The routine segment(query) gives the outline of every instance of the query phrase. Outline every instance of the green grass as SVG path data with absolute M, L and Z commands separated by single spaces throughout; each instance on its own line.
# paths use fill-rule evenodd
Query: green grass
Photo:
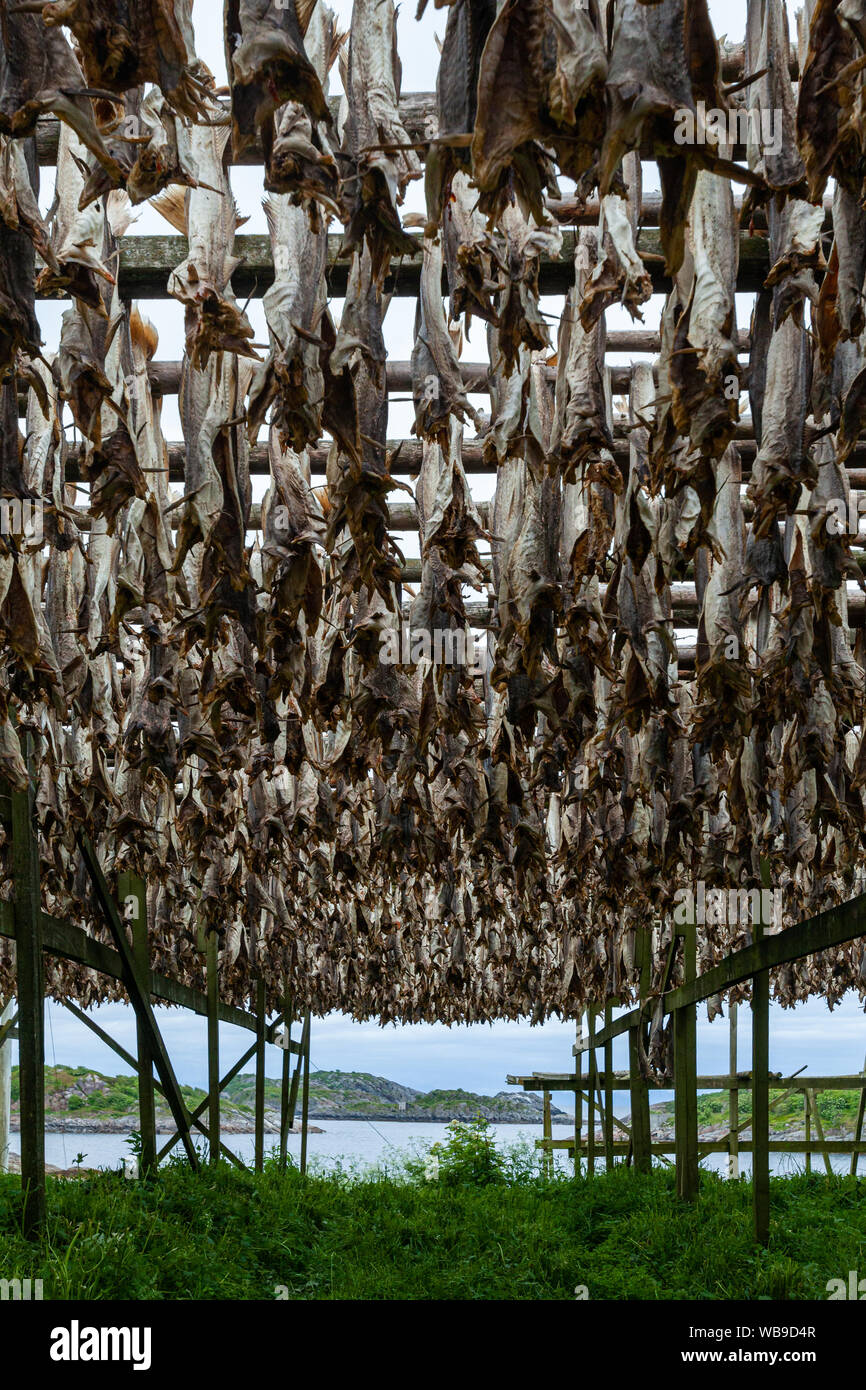
M 221 1299 L 273 1298 L 278 1284 L 298 1299 L 573 1299 L 575 1285 L 586 1284 L 591 1299 L 826 1299 L 826 1282 L 856 1269 L 866 1272 L 866 1185 L 853 1179 L 797 1176 L 772 1182 L 772 1238 L 766 1251 L 751 1242 L 750 1186 L 704 1175 L 695 1207 L 679 1205 L 666 1170 L 643 1177 L 621 1168 L 591 1180 L 543 1180 L 518 1165 L 511 1180 L 482 1184 L 419 1180 L 417 1165 L 374 1177 L 279 1174 L 272 1162 L 259 1177 L 222 1166 L 196 1175 L 179 1162 L 164 1169 L 154 1183 L 135 1183 L 108 1172 L 77 1181 L 49 1179 L 47 1232 L 43 1244 L 33 1246 L 20 1235 L 18 1180 L 0 1176 L 0 1277 L 42 1278 L 46 1298 Z

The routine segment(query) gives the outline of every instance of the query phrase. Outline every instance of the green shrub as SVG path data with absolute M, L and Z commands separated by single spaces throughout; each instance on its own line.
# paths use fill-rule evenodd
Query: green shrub
M 449 1185 L 485 1186 L 505 1181 L 504 1164 L 487 1120 L 480 1117 L 472 1122 L 453 1121 L 448 1126 L 448 1139 L 431 1146 L 431 1153 L 438 1161 L 438 1174 L 440 1182 Z

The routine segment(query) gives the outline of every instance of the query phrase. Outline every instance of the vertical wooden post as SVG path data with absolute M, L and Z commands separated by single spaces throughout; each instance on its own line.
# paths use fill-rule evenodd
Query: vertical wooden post
M 220 1050 L 219 1045 L 219 964 L 218 958 L 219 944 L 217 932 L 212 929 L 207 934 L 206 949 L 207 1003 L 208 1094 L 209 1159 L 212 1166 L 220 1161 L 221 1146 Z
M 866 1085 L 860 1092 L 857 1118 L 854 1133 L 854 1145 L 861 1143 L 864 1124 L 864 1116 L 866 1116 Z M 851 1159 L 850 1172 L 852 1176 L 857 1175 L 859 1154 L 855 1146 Z M 866 1077 L 866 1060 L 864 1060 L 863 1073 Z
M 34 796 L 32 782 L 32 737 L 28 732 L 24 739 L 23 755 L 31 778 L 27 791 L 13 791 L 11 795 L 12 865 L 19 1020 L 18 1024 L 21 1143 L 21 1183 L 23 1195 L 23 1231 L 26 1237 L 37 1237 L 44 1224 L 45 1212 L 44 1045 L 44 976 L 42 952 L 40 871 L 38 839 L 34 822 Z
M 689 1006 L 675 1010 L 673 1022 L 674 1034 L 675 1135 L 677 1190 L 680 1199 L 691 1201 L 697 1197 L 699 1182 L 697 1104 L 696 1006 Z M 693 982 L 696 974 L 696 927 L 694 921 L 686 924 L 683 931 L 684 983 Z
M 307 1148 L 309 1105 L 310 1046 L 310 1012 L 308 1009 L 305 1016 L 304 1037 L 303 1070 L 302 1115 L 301 1151 L 300 1156 L 300 1171 L 302 1175 L 306 1173 L 307 1163 Z
M 739 1091 L 733 1084 L 729 1092 L 729 1115 L 728 1119 L 729 1141 L 728 1178 L 739 1179 L 739 1138 L 738 1134 L 739 1114 Z M 738 1006 L 732 1000 L 729 1004 L 729 1071 L 732 1082 L 736 1080 L 738 1069 L 737 1012 Z
M 769 970 L 763 970 L 756 973 L 752 981 L 752 1179 L 754 1237 L 758 1243 L 766 1245 L 769 1239 L 770 1205 L 769 1104 Z M 759 942 L 764 936 L 764 925 L 759 912 L 757 921 L 754 925 L 754 939 Z M 762 863 L 762 882 L 767 876 L 768 866 Z
M 139 1125 L 141 1140 L 140 1169 L 142 1178 L 152 1176 L 157 1168 L 156 1119 L 153 1056 L 148 1033 L 141 1020 L 137 1019 L 137 1041 L 139 1116 Z M 146 981 L 150 971 L 147 901 L 146 885 L 138 875 L 125 871 L 118 874 L 118 893 L 122 918 L 131 930 L 132 949 L 141 978 Z
M 604 1128 L 605 1162 L 606 1171 L 610 1172 L 614 1165 L 614 1134 L 613 1047 L 612 1039 L 603 1044 L 604 1071 L 605 1075 L 604 1094 Z M 612 1021 L 612 1002 L 606 1001 L 604 1011 L 604 1023 L 606 1028 Z
M 550 1092 L 544 1089 L 543 1094 L 543 1137 L 546 1142 L 543 1152 L 543 1174 L 548 1179 L 552 1174 L 553 1153 L 550 1143 L 552 1139 L 551 1104 Z
M 833 1173 L 831 1161 L 826 1146 L 826 1141 L 820 1116 L 817 1105 L 816 1092 L 811 1087 L 807 1093 L 815 1122 L 815 1126 L 818 1140 L 822 1147 L 822 1152 L 827 1175 L 832 1177 Z
M 595 1170 L 595 1112 L 594 1108 L 597 1071 L 595 1053 L 592 1043 L 595 1030 L 595 1005 L 589 1005 L 587 1011 L 587 1025 L 590 1048 L 588 1054 L 588 1070 L 587 1083 L 588 1105 L 587 1162 L 587 1177 L 593 1177 Z
M 264 1100 L 265 1078 L 265 1040 L 266 1022 L 265 981 L 260 975 L 256 984 L 256 1057 L 255 1080 L 255 1150 L 254 1165 L 257 1172 L 263 1171 L 264 1153 Z
M 576 1079 L 574 1125 L 574 1174 L 576 1178 L 580 1173 L 580 1153 L 582 1138 L 582 1114 L 583 1102 L 580 1088 L 582 1083 L 583 1065 L 583 1052 L 578 1052 L 575 1057 L 575 1075 Z M 577 1042 L 580 1043 L 582 1027 L 582 1011 L 577 1017 Z
M 805 1171 L 810 1174 L 812 1170 L 812 1157 L 811 1152 L 808 1146 L 811 1141 L 811 1111 L 809 1102 L 808 1091 L 804 1088 L 803 1094 L 804 1112 L 804 1137 L 807 1144 L 805 1159 Z
M 11 1079 L 12 1039 L 8 1037 L 0 1046 L 0 1173 L 7 1172 L 9 1164 L 11 1108 Z M 0 1029 L 15 1016 L 15 1002 L 11 998 L 0 1012 Z
M 629 1030 L 629 1065 L 632 1141 L 631 1146 L 632 1157 L 636 1171 L 642 1173 L 650 1173 L 652 1164 L 651 1149 L 651 1125 L 648 1087 L 640 1065 L 640 1031 L 644 1026 L 642 1018 L 638 1026 Z M 644 1003 L 649 987 L 649 973 L 651 965 L 651 946 L 649 931 L 638 931 L 636 941 L 636 950 L 639 975 L 639 1002 Z
M 293 1000 L 287 976 L 284 980 L 283 1003 L 284 1026 L 286 1033 L 286 1046 L 283 1051 L 281 1077 L 280 1124 L 280 1149 L 279 1164 L 281 1172 L 285 1172 L 287 1164 L 287 1147 L 288 1135 L 292 1120 L 289 1116 L 291 1069 L 291 1061 L 292 1055 L 290 1047 L 293 1018 Z

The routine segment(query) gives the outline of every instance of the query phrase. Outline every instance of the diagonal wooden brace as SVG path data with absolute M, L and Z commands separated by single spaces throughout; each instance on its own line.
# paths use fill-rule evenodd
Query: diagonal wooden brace
M 92 844 L 87 836 L 79 833 L 77 840 L 98 901 L 112 936 L 122 963 L 123 981 L 138 1018 L 148 1036 L 152 1051 L 154 1064 L 161 1082 L 164 1094 L 181 1137 L 191 1167 L 197 1172 L 200 1165 L 191 1135 L 191 1121 L 152 1009 L 146 983 L 140 978 L 136 961 L 113 897 L 109 889 Z

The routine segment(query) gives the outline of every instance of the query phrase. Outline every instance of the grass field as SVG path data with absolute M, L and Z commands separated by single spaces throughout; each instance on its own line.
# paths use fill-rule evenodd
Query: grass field
M 695 1207 L 679 1205 L 668 1170 L 641 1177 L 621 1167 L 592 1179 L 540 1178 L 528 1159 L 491 1157 L 480 1137 L 462 1135 L 451 1152 L 444 1146 L 437 1178 L 425 1180 L 420 1161 L 380 1176 L 280 1174 L 272 1161 L 260 1176 L 222 1166 L 195 1175 L 181 1161 L 165 1167 L 156 1182 L 133 1182 L 113 1173 L 49 1182 L 47 1231 L 42 1245 L 30 1245 L 20 1234 L 18 1179 L 0 1176 L 0 1278 L 42 1278 L 45 1299 L 271 1299 L 277 1296 L 305 1299 L 574 1299 L 577 1285 L 585 1285 L 590 1299 L 824 1299 L 828 1280 L 866 1269 L 866 1183 L 815 1174 L 772 1181 L 772 1239 L 767 1251 L 751 1244 L 750 1186 L 704 1175 Z

